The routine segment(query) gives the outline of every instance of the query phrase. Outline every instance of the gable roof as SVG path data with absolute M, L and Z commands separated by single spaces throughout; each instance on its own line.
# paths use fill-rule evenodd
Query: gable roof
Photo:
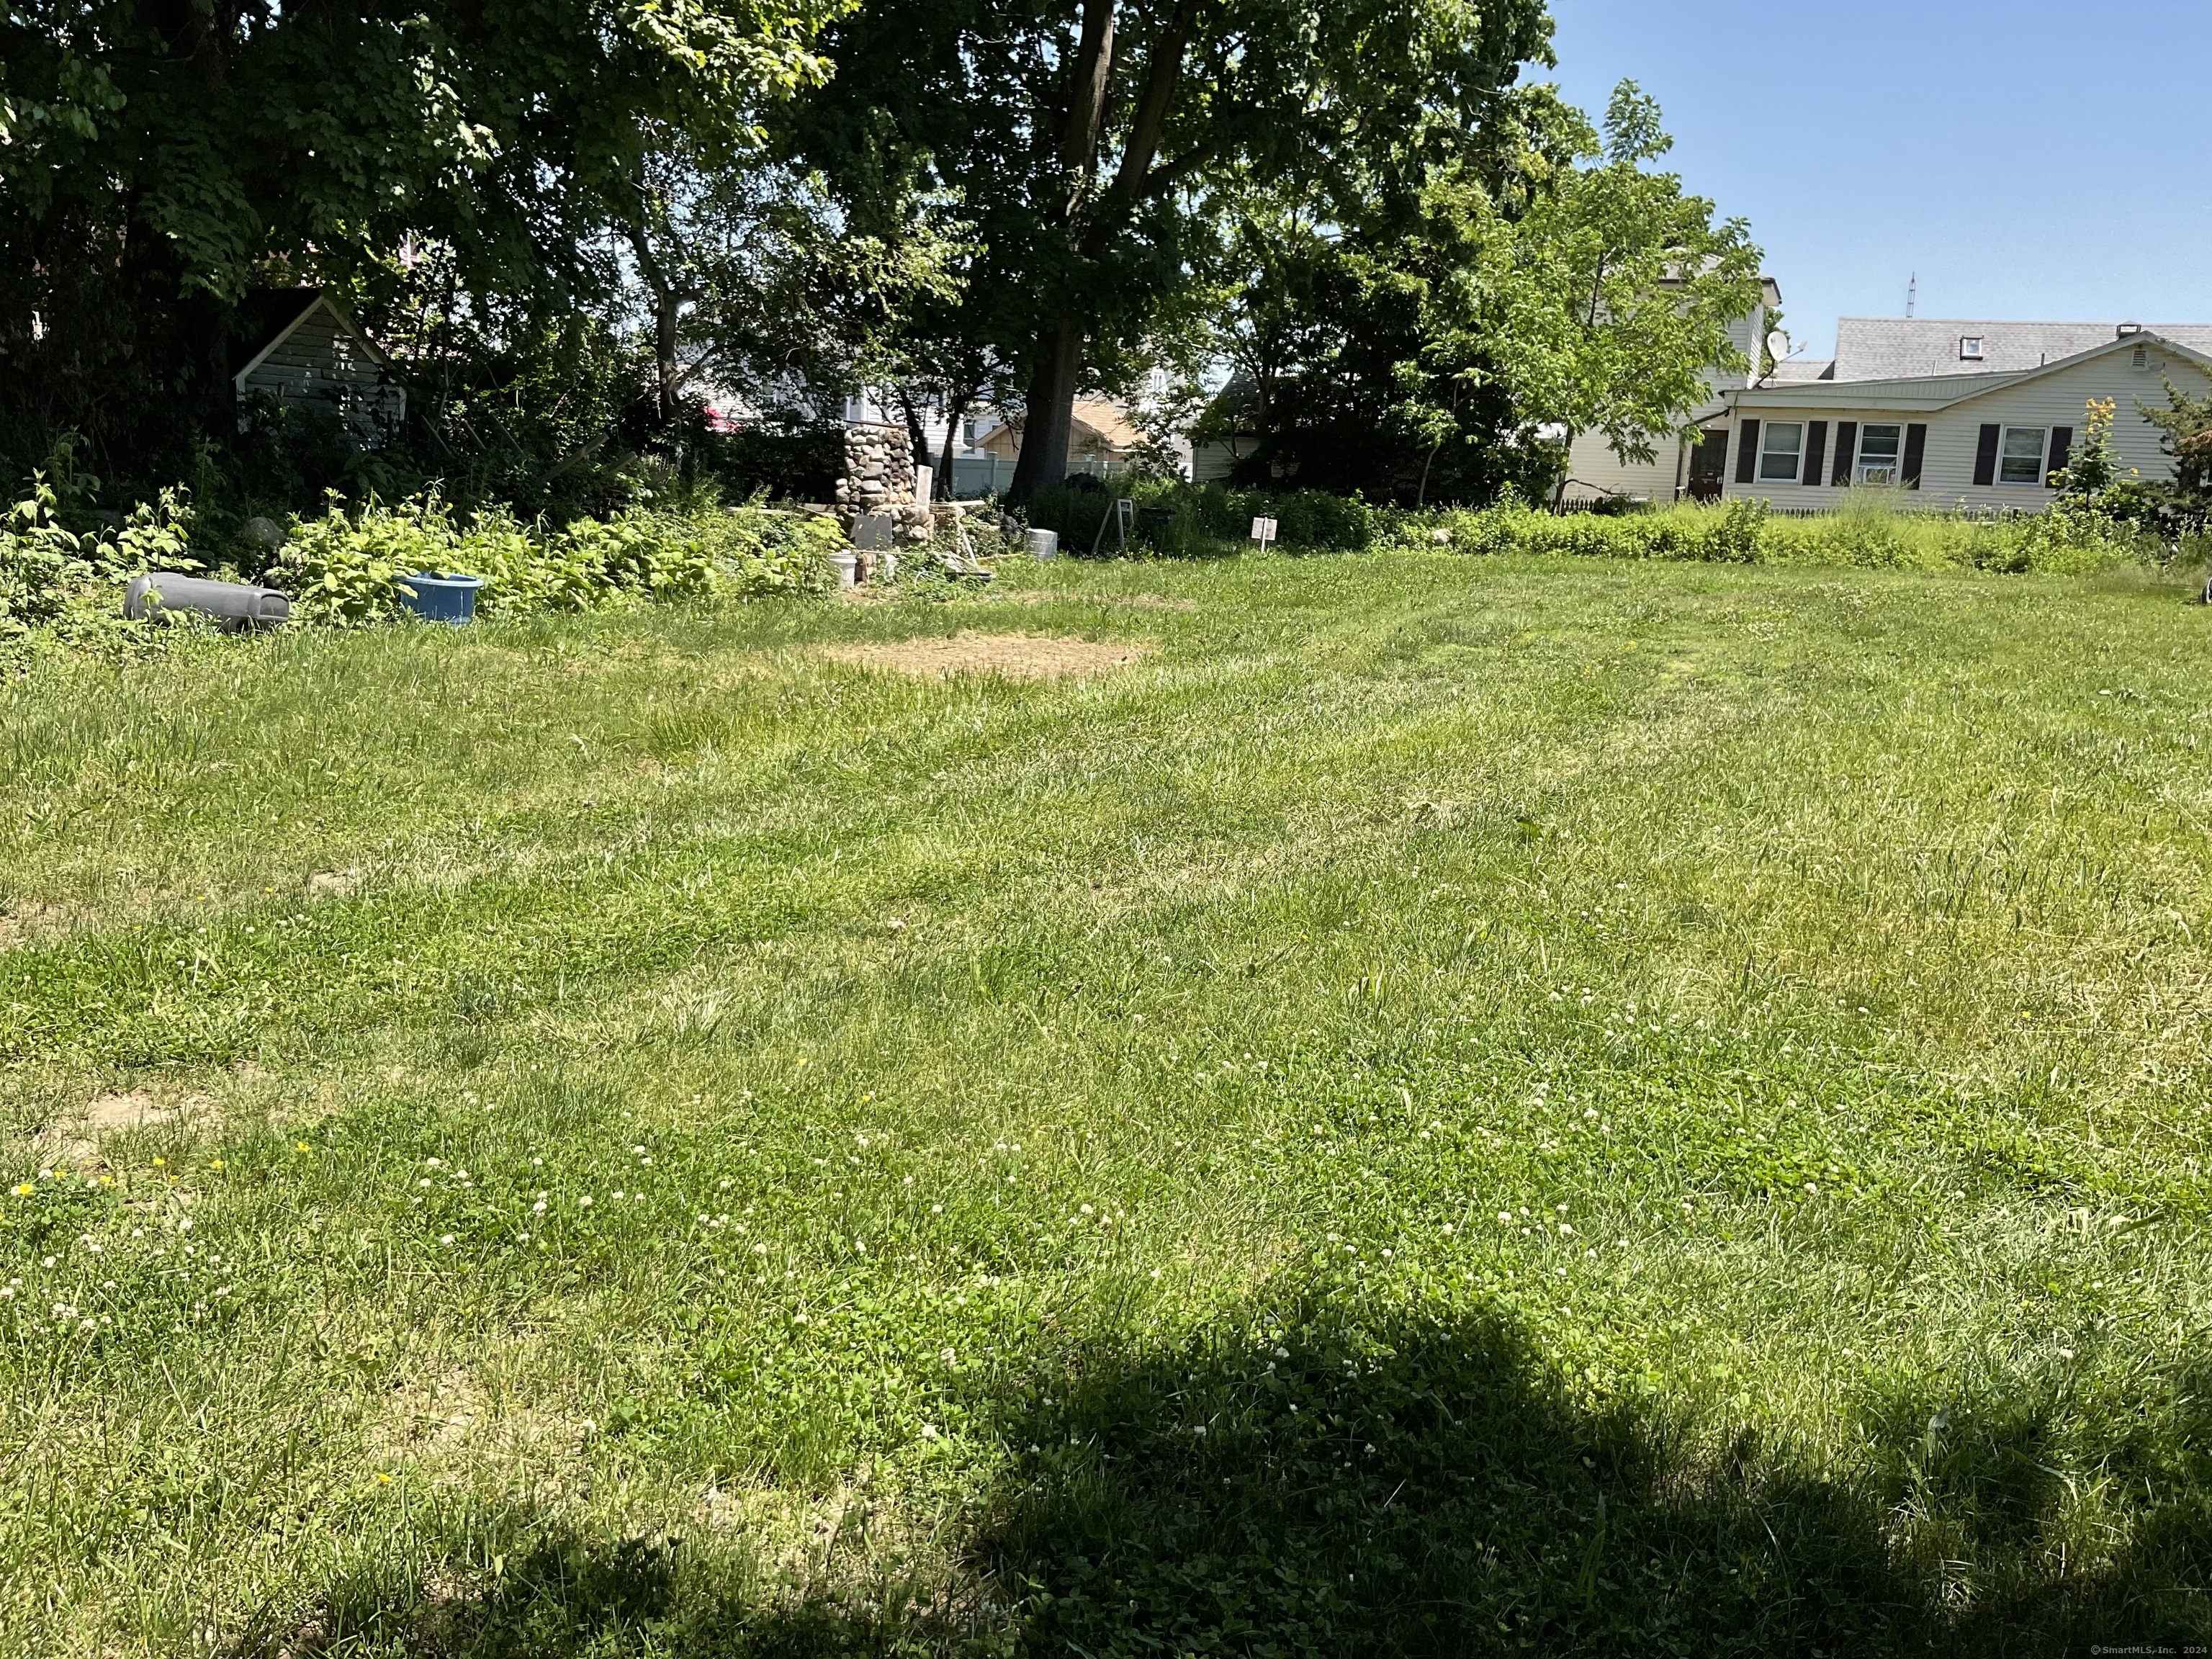
M 1850 381 L 2008 373 L 2036 368 L 2082 355 L 2121 337 L 2122 324 L 1927 319 L 1844 318 L 1838 320 L 1834 380 Z M 2174 346 L 2212 356 L 2212 325 L 2156 325 L 2126 337 L 2136 339 L 2154 334 Z M 1972 360 L 1960 357 L 1960 343 L 1969 337 L 1982 342 L 1982 357 Z
M 343 305 L 321 287 L 260 290 L 247 295 L 238 307 L 239 330 L 234 334 L 230 358 L 233 386 L 243 394 L 246 379 L 319 310 L 327 309 L 340 329 L 354 341 L 369 362 L 380 368 L 390 368 L 392 360 L 362 331 Z
M 2159 346 L 2212 374 L 2212 354 L 2148 331 L 2108 340 L 2092 349 L 2031 368 L 2004 371 L 1768 385 L 1729 392 L 1729 404 L 1765 407 L 1800 405 L 1931 412 L 2068 369 L 2098 358 L 2146 344 Z

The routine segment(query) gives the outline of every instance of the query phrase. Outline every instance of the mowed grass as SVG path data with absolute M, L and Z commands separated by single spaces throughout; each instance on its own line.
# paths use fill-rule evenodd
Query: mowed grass
M 981 597 L 219 642 L 138 666 L 48 665 L 0 692 L 0 1079 L 9 1133 L 0 1225 L 0 1631 L 40 1654 L 2035 1654 L 2212 1634 L 2212 1267 L 2207 1255 L 2208 614 L 2158 583 L 1389 556 L 1020 568 Z M 1138 665 L 1085 682 L 919 681 L 823 654 L 828 645 L 963 632 L 1046 634 L 1150 647 Z

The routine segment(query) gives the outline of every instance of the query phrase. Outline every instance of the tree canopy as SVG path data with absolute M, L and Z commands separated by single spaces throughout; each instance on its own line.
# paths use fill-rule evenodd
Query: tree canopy
M 1485 499 L 1509 484 L 1531 495 L 1559 482 L 1566 449 L 1578 433 L 1599 431 L 1624 459 L 1644 459 L 1710 396 L 1712 371 L 1749 367 L 1728 333 L 1759 301 L 1759 256 L 1741 222 L 1716 222 L 1714 205 L 1649 165 L 1669 148 L 1656 106 L 1631 82 L 1615 90 L 1601 133 L 1546 87 L 1524 88 L 1493 112 L 1483 144 L 1429 167 L 1410 198 L 1379 180 L 1358 201 L 1340 196 L 1333 223 L 1273 191 L 1243 198 L 1233 247 L 1237 289 L 1224 343 L 1240 375 L 1211 424 L 1243 436 L 1240 475 L 1408 501 Z
M 670 132 L 722 157 L 750 143 L 766 103 L 828 73 L 814 38 L 840 0 L 527 0 L 290 6 L 267 0 L 27 0 L 0 20 L 0 422 L 23 434 L 79 429 L 101 453 L 173 452 L 161 430 L 222 430 L 230 307 L 250 286 L 307 280 L 393 293 L 430 249 L 468 303 L 542 313 L 607 285 L 607 228 L 634 218 L 646 156 Z
M 1548 61 L 1550 21 L 1540 0 L 1169 0 L 1146 5 L 1127 0 L 877 0 L 832 24 L 822 42 L 841 72 L 793 104 L 786 142 L 827 177 L 856 217 L 865 221 L 886 191 L 925 177 L 957 193 L 987 254 L 975 276 L 988 299 L 969 319 L 980 338 L 1024 383 L 1028 424 L 1016 495 L 1056 480 L 1063 469 L 1073 400 L 1148 336 L 1200 276 L 1216 227 L 1212 195 L 1227 179 L 1249 188 L 1281 185 L 1328 202 L 1345 191 L 1418 191 L 1425 166 L 1468 143 L 1528 61 Z

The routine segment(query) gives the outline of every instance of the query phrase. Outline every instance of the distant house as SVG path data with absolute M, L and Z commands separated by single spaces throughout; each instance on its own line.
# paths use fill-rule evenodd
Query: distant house
M 1662 434 L 1655 441 L 1656 456 L 1650 462 L 1621 461 L 1601 434 L 1592 432 L 1577 434 L 1570 447 L 1566 484 L 1560 498 L 1568 504 L 1613 497 L 1667 503 L 1683 498 L 1715 499 L 1722 493 L 1725 434 L 1716 447 L 1711 426 L 1726 414 L 1728 395 L 1755 383 L 1771 318 L 1782 304 L 1781 290 L 1772 277 L 1761 277 L 1761 299 L 1750 313 L 1729 325 L 1728 337 L 1747 367 L 1736 371 L 1710 370 L 1705 377 L 1710 397 L 1699 408 L 1680 411 L 1680 424 L 1696 427 L 1704 435 L 1694 439 Z
M 1777 378 L 1729 392 L 1723 414 L 1707 425 L 1713 443 L 1727 446 L 1726 498 L 1765 497 L 1780 507 L 1817 508 L 1833 505 L 1841 491 L 1857 485 L 1887 485 L 1919 491 L 1929 506 L 2039 510 L 2056 497 L 2051 477 L 2066 465 L 2090 399 L 2110 399 L 2117 405 L 2112 445 L 2121 464 L 2152 480 L 2170 476 L 2172 463 L 2137 405 L 2163 404 L 2167 379 L 2200 397 L 2212 382 L 2212 327 L 1971 322 L 1930 319 L 1845 319 L 1839 327 L 1838 357 L 1808 378 Z
M 1105 399 L 1077 399 L 1073 405 L 1067 460 L 1069 473 L 1085 473 L 1102 477 L 1121 471 L 1146 444 L 1146 437 L 1122 405 Z M 975 439 L 976 448 L 1001 463 L 1011 463 L 1019 459 L 1024 424 L 1019 417 L 996 425 Z
M 243 428 L 255 403 L 325 410 L 336 416 L 361 442 L 374 447 L 395 434 L 405 414 L 405 392 L 387 356 L 367 337 L 339 301 L 322 288 L 265 290 L 250 295 L 240 307 L 230 366 Z

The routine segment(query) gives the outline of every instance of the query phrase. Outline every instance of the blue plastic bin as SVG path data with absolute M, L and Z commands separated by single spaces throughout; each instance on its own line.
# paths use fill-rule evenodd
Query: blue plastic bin
M 477 591 L 485 584 L 483 578 L 469 575 L 417 572 L 401 580 L 398 586 L 402 602 L 411 613 L 427 621 L 440 622 L 456 627 L 466 625 L 473 619 Z

